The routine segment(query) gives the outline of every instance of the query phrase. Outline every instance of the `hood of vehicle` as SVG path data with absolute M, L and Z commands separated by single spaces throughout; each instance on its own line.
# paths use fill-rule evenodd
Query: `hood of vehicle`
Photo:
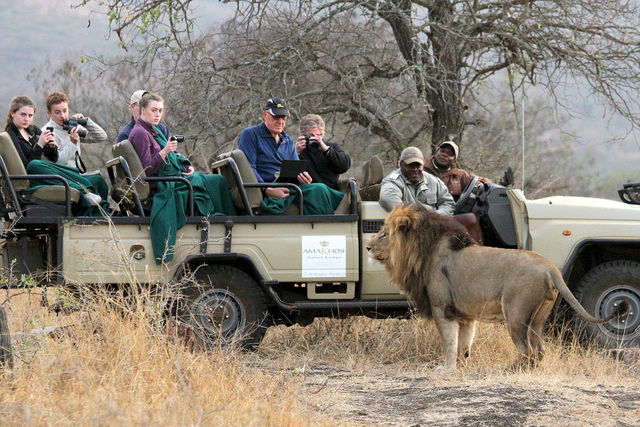
M 530 219 L 596 219 L 640 221 L 640 205 L 632 205 L 606 199 L 568 196 L 554 196 L 535 200 L 527 200 L 526 204 L 528 215 Z

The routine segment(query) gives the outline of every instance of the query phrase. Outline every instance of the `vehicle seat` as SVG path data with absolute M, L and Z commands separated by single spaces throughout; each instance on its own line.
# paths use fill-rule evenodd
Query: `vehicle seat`
M 149 183 L 143 180 L 146 176 L 141 161 L 132 145 L 127 139 L 112 146 L 112 152 L 115 157 L 120 157 L 124 158 L 126 162 L 126 166 L 119 163 L 110 165 L 111 195 L 114 201 L 121 205 L 129 207 L 135 206 L 135 200 L 136 194 L 144 206 L 149 199 L 150 193 L 150 188 Z M 127 175 L 125 167 L 128 167 L 130 174 L 134 181 L 132 186 L 127 179 Z M 124 212 L 127 209 L 120 209 Z M 150 205 L 145 207 L 150 209 Z
M 352 204 L 351 202 L 353 197 L 359 198 L 358 192 L 356 190 L 355 194 L 352 194 L 352 185 L 355 189 L 355 182 L 354 178 L 344 178 L 340 177 L 338 181 L 338 190 L 342 191 L 345 195 L 342 200 L 338 206 L 334 211 L 334 214 L 338 215 L 341 214 L 351 214 Z
M 363 174 L 363 180 L 359 190 L 360 198 L 364 201 L 378 201 L 381 187 L 381 183 L 385 175 L 382 160 L 377 155 L 373 155 L 367 162 L 365 162 L 362 168 Z
M 62 208 L 66 201 L 65 187 L 62 185 L 53 185 L 39 188 L 30 194 L 20 194 L 21 190 L 25 190 L 29 187 L 30 183 L 28 179 L 10 179 L 13 189 L 21 202 L 25 205 L 42 205 L 47 211 L 50 207 L 63 213 Z M 0 152 L 6 172 L 9 176 L 25 176 L 27 173 L 23 163 L 8 133 L 3 131 L 0 135 Z M 71 203 L 77 203 L 81 196 L 80 191 L 70 187 L 70 199 Z M 2 184 L 3 196 L 6 200 L 9 193 L 8 185 L 6 181 L 7 177 L 3 177 Z M 22 207 L 16 206 L 15 211 L 19 210 L 24 214 L 30 213 L 31 207 L 22 212 Z
M 237 210 L 244 210 L 245 208 L 238 185 L 258 183 L 256 176 L 243 151 L 238 149 L 232 151 L 220 154 L 217 159 L 223 160 L 229 158 L 233 159 L 237 167 L 241 183 L 236 182 L 236 177 L 230 163 L 222 163 L 217 167 L 225 178 L 229 187 L 234 205 Z M 245 188 L 246 193 L 251 209 L 255 210 L 261 205 L 263 198 L 261 188 Z

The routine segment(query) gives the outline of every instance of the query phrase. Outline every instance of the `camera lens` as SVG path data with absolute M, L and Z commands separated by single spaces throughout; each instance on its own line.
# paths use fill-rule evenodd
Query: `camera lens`
M 307 146 L 307 148 L 311 151 L 316 151 L 320 149 L 319 143 L 316 139 L 312 139 L 310 138 L 315 138 L 315 135 L 311 134 L 309 134 L 304 136 Z

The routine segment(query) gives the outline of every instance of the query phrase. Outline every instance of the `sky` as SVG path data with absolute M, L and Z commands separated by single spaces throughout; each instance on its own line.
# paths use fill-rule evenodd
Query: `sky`
M 117 37 L 109 33 L 108 22 L 104 12 L 99 10 L 97 1 L 90 2 L 88 6 L 72 9 L 71 4 L 77 4 L 81 0 L 22 0 L 12 1 L 2 0 L 0 4 L 0 17 L 3 21 L 3 32 L 0 41 L 0 62 L 3 71 L 0 77 L 0 106 L 8 106 L 11 98 L 19 94 L 24 94 L 34 97 L 33 85 L 27 78 L 31 71 L 41 65 L 47 57 L 54 58 L 65 55 L 80 62 L 82 56 L 95 56 L 117 52 Z M 204 28 L 233 15 L 234 7 L 215 0 L 194 0 L 197 23 L 200 27 Z

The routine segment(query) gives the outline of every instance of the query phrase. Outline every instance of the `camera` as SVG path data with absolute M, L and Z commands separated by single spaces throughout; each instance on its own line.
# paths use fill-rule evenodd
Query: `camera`
M 87 118 L 70 118 L 63 120 L 63 129 L 70 133 L 72 129 L 77 127 L 78 125 L 85 126 L 87 125 Z M 78 136 L 82 138 L 86 137 L 87 131 L 83 129 L 78 129 Z
M 169 139 L 172 139 L 179 143 L 181 143 L 183 142 L 185 138 L 184 135 L 174 135 Z
M 54 128 L 52 127 L 46 127 L 46 130 L 52 133 L 54 132 Z
M 306 142 L 306 147 L 311 151 L 318 151 L 320 148 L 319 142 L 316 140 L 310 138 L 315 138 L 315 135 L 311 134 L 307 134 L 304 138 Z

